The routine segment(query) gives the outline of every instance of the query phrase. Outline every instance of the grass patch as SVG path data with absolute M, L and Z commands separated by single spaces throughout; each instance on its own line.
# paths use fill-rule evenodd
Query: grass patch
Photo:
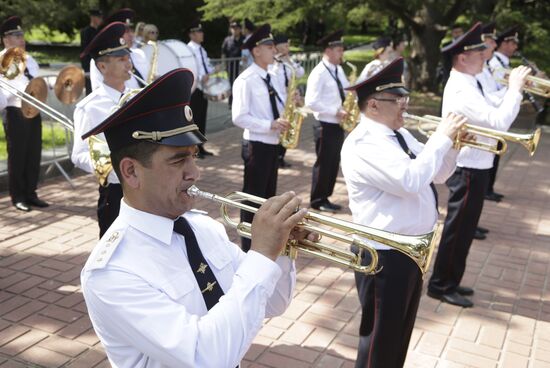
M 60 32 L 57 30 L 50 30 L 46 25 L 40 25 L 32 28 L 28 31 L 26 31 L 25 37 L 27 41 L 34 42 L 61 43 L 73 43 L 79 45 L 80 43 L 80 34 L 76 29 L 74 33 L 75 37 L 71 37 L 64 33 Z
M 55 147 L 62 147 L 65 145 L 66 135 L 65 129 L 57 125 L 53 125 L 53 130 L 51 126 L 48 122 L 48 124 L 43 124 L 42 131 L 42 148 L 47 149 Z M 0 126 L 0 160 L 7 160 L 7 145 L 3 123 Z

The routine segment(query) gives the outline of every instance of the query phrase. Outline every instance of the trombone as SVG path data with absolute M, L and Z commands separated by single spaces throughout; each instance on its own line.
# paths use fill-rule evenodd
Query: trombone
M 296 226 L 300 229 L 310 231 L 350 246 L 356 246 L 360 251 L 358 255 L 350 251 L 333 245 L 310 240 L 289 240 L 286 245 L 283 254 L 295 259 L 299 252 L 323 259 L 365 274 L 374 274 L 378 272 L 378 255 L 377 250 L 358 237 L 382 243 L 410 257 L 417 265 L 423 275 L 427 272 L 435 245 L 439 240 L 442 228 L 438 225 L 433 232 L 415 236 L 403 235 L 376 229 L 320 214 L 316 212 L 307 212 L 305 220 Z M 251 223 L 233 221 L 229 215 L 229 207 L 256 213 L 258 209 L 252 206 L 242 203 L 244 201 L 260 204 L 264 203 L 266 199 L 241 192 L 233 192 L 225 197 L 202 191 L 193 185 L 186 191 L 190 197 L 207 199 L 221 204 L 220 210 L 223 221 L 229 226 L 236 229 L 239 236 L 251 238 Z M 370 255 L 370 263 L 366 265 L 360 264 L 364 251 Z M 320 226 L 326 226 L 340 231 L 329 230 Z
M 475 135 L 482 136 L 496 140 L 502 144 L 502 148 L 498 149 L 496 145 L 470 140 L 462 140 L 458 134 L 454 143 L 454 149 L 459 149 L 464 146 L 487 151 L 499 155 L 504 154 L 508 148 L 508 141 L 518 143 L 527 149 L 530 156 L 533 156 L 537 148 L 541 134 L 541 128 L 538 128 L 531 133 L 523 134 L 507 132 L 492 129 L 469 124 L 465 124 L 462 129 L 468 133 Z M 431 115 L 417 116 L 405 112 L 402 117 L 408 122 L 412 124 L 417 124 L 418 131 L 423 135 L 429 137 L 433 132 L 442 119 L 439 117 Z M 422 125 L 430 125 L 427 129 Z
M 546 98 L 550 98 L 550 80 L 543 78 L 531 75 L 525 77 L 527 82 L 523 89 L 524 91 Z M 512 69 L 506 68 L 496 68 L 493 72 L 496 81 L 501 84 L 508 85 L 509 81 L 509 76 Z M 497 73 L 505 73 L 501 76 L 497 76 Z

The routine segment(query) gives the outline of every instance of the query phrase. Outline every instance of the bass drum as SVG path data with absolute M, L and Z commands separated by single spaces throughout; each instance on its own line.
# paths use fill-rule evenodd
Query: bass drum
M 191 91 L 195 90 L 198 81 L 196 80 L 198 68 L 193 52 L 184 42 L 173 39 L 159 41 L 157 42 L 158 52 L 156 78 L 172 70 L 179 68 L 186 68 L 192 71 L 195 77 L 195 81 Z M 152 60 L 154 49 L 151 45 L 146 44 L 141 47 L 150 63 Z

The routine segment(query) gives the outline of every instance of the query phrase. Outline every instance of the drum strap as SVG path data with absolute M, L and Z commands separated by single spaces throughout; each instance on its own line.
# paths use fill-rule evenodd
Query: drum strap
M 199 51 L 201 58 L 202 63 L 205 73 L 205 74 L 209 74 L 208 69 L 206 65 L 203 53 L 203 49 L 202 46 L 200 46 Z

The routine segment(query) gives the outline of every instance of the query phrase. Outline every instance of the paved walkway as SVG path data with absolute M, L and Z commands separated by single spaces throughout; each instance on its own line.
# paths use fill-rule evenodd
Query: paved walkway
M 535 158 L 530 159 L 524 150 L 514 143 L 501 168 L 496 190 L 507 195 L 502 203 L 486 202 L 481 224 L 491 230 L 487 240 L 473 243 L 464 284 L 475 288 L 474 308 L 466 310 L 444 304 L 423 296 L 406 363 L 406 367 L 505 367 L 509 368 L 550 367 L 550 285 L 549 281 L 550 235 L 549 171 L 550 135 L 545 135 Z M 40 187 L 39 195 L 54 205 L 49 208 L 28 213 L 13 212 L 7 193 L 2 193 L 0 203 L 0 367 L 109 367 L 104 352 L 90 325 L 80 290 L 79 273 L 97 239 L 95 213 L 97 186 L 91 176 L 79 176 L 74 179 L 77 189 L 73 191 L 63 179 L 49 180 Z M 315 259 L 300 257 L 297 263 L 299 271 L 294 301 L 284 315 L 267 321 L 245 358 L 243 367 L 352 367 L 358 338 L 359 306 L 351 272 Z M 203 177 L 198 184 L 202 189 L 223 194 L 241 188 L 240 130 L 231 128 L 211 135 L 208 147 L 218 155 L 200 162 Z M 307 122 L 299 149 L 287 152 L 292 168 L 280 170 L 279 191 L 294 190 L 307 202 L 314 159 L 311 128 Z M 333 201 L 345 206 L 348 200 L 343 178 L 339 176 Z M 215 218 L 218 214 L 218 206 L 201 200 L 196 207 L 208 210 Z M 440 185 L 441 203 L 446 204 L 447 189 Z M 349 219 L 349 213 L 341 213 L 339 217 Z M 230 236 L 235 239 L 235 232 L 230 230 Z

